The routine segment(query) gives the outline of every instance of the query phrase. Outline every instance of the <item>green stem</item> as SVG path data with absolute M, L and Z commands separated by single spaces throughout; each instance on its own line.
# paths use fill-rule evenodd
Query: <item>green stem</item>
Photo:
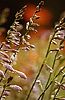
M 56 57 L 57 57 L 59 50 L 58 51 L 57 50 L 54 58 L 53 65 L 52 65 L 52 69 L 54 69 L 55 63 L 56 62 Z M 52 73 L 50 73 L 49 77 L 45 86 L 45 89 L 47 87 L 48 83 L 49 83 Z M 53 89 L 53 84 L 51 85 L 51 89 L 50 89 L 49 97 L 48 100 L 50 100 L 51 97 L 52 89 Z M 41 100 L 43 100 L 44 96 L 43 94 Z M 59 44 L 59 49 L 61 44 Z M 60 42 L 61 43 L 61 42 Z
M 51 43 L 55 35 L 55 31 L 54 33 L 49 43 L 49 44 L 45 58 L 43 61 L 42 65 L 41 66 L 37 75 L 35 79 L 29 92 L 26 99 L 27 100 L 29 99 L 30 95 L 35 84 L 37 79 L 38 79 L 39 76 L 41 72 L 46 60 L 50 49 Z
M 58 89 L 55 94 L 53 100 L 55 100 L 56 97 L 60 89 L 60 87 L 58 87 Z M 64 74 L 61 79 L 60 83 L 62 83 L 63 80 L 65 76 Z
M 55 61 L 56 63 L 56 58 L 58 54 L 59 51 L 57 51 L 55 55 L 54 60 L 52 67 L 52 69 L 54 69 Z M 53 81 L 53 84 L 51 86 L 49 96 L 48 100 L 50 100 L 53 87 L 54 83 Z M 50 72 L 49 80 L 50 80 L 52 74 Z M 49 81 L 47 82 L 49 83 Z
M 42 98 L 41 97 L 42 97 L 50 86 L 54 81 L 60 74 L 65 68 L 65 66 L 64 66 L 53 79 L 52 81 L 51 79 L 51 82 L 49 84 L 40 95 L 38 99 L 36 100 L 40 100 L 40 97 L 41 99 L 42 100 L 44 99 Z
M 56 59 L 58 52 L 58 50 L 55 55 L 52 67 L 53 70 L 54 68 L 54 64 L 55 66 Z M 45 86 L 45 91 L 46 89 L 46 88 L 50 80 L 52 73 L 50 73 L 49 77 Z M 45 92 L 44 92 L 43 96 L 42 94 L 41 100 L 43 100 Z M 50 98 L 50 96 L 48 97 Z M 51 99 L 49 99 L 49 100 L 50 100 Z

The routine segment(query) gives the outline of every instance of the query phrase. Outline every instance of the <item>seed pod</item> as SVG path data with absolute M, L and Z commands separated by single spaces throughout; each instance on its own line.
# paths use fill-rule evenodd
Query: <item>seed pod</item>
M 40 25 L 36 23 L 31 23 L 31 26 L 36 27 Z
M 58 60 L 63 56 L 61 55 L 60 55 L 56 57 L 56 60 Z
M 11 40 L 11 42 L 18 46 L 19 46 L 19 43 L 13 40 Z
M 4 73 L 1 69 L 0 72 L 0 77 L 5 77 Z
M 35 48 L 35 46 L 34 45 L 30 45 L 31 48 Z
M 15 70 L 14 72 L 18 74 L 21 78 L 27 79 L 27 76 L 22 72 Z
M 29 27 L 29 30 L 32 31 L 36 31 L 36 32 L 38 31 L 34 29 L 36 28 L 33 27 Z
M 26 35 L 27 39 L 30 39 L 31 38 L 30 35 Z
M 53 40 L 52 39 L 52 43 L 56 45 L 57 45 L 57 42 Z
M 8 52 L 9 52 L 9 51 L 14 53 L 19 52 L 18 50 L 14 49 L 3 49 L 3 51 Z
M 7 44 L 4 42 L 1 43 L 6 47 L 10 49 L 11 48 L 9 44 Z
M 40 18 L 40 16 L 34 15 L 32 19 L 35 20 Z
M 65 68 L 65 66 L 62 66 L 59 70 L 59 74 L 63 73 L 63 71 Z
M 65 98 L 61 98 L 58 100 L 65 100 Z
M 28 47 L 22 47 L 22 50 L 29 51 L 31 49 Z
M 7 63 L 2 63 L 4 67 L 10 71 L 13 71 L 14 73 L 14 70 L 12 66 Z
M 65 98 L 54 98 L 57 100 L 65 100 Z
M 1 57 L 0 59 L 4 61 L 4 62 L 11 63 L 11 60 L 7 59 L 8 58 Z
M 26 25 L 26 30 L 29 30 L 29 24 L 31 23 L 27 22 Z
M 60 87 L 61 89 L 65 90 L 65 84 L 61 84 Z
M 13 36 L 13 40 L 18 41 L 20 41 L 20 38 L 14 37 Z
M 2 51 L 0 51 L 0 54 L 4 55 L 6 58 L 9 58 L 9 55 L 6 53 Z
M 22 91 L 22 88 L 20 86 L 16 85 L 10 85 L 10 89 L 11 88 L 17 91 Z
M 4 91 L 3 96 L 9 96 L 10 94 L 10 92 L 8 91 Z
M 21 33 L 19 32 L 13 32 L 13 34 L 20 36 L 21 36 Z

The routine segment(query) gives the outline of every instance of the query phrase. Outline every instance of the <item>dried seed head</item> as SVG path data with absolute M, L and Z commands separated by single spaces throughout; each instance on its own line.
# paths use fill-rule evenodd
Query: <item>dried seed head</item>
M 16 85 L 10 85 L 10 89 L 11 88 L 17 91 L 22 91 L 22 88 L 20 86 Z

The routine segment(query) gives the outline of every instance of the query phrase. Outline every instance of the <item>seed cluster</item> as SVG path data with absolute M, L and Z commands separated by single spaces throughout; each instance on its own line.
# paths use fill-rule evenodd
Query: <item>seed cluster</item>
M 17 70 L 13 68 L 13 64 L 14 60 L 16 63 L 17 57 L 17 55 L 19 51 L 19 48 L 23 48 L 21 49 L 27 51 L 31 49 L 29 48 L 35 48 L 35 46 L 29 43 L 28 40 L 31 38 L 29 34 L 30 31 L 34 31 L 37 32 L 36 27 L 39 26 L 36 22 L 35 24 L 35 20 L 39 19 L 39 16 L 35 15 L 40 11 L 40 8 L 43 4 L 43 2 L 40 2 L 38 6 L 37 5 L 36 10 L 33 15 L 30 19 L 30 21 L 26 23 L 25 33 L 23 34 L 22 35 L 22 30 L 24 26 L 21 24 L 20 23 L 21 19 L 22 21 L 23 19 L 24 12 L 27 6 L 26 5 L 19 11 L 15 14 L 15 19 L 13 23 L 10 27 L 10 28 L 7 33 L 7 36 L 4 43 L 3 41 L 0 45 L 0 64 L 5 68 L 5 72 L 4 73 L 1 69 L 0 72 L 0 82 L 2 82 L 3 84 L 4 85 L 0 87 L 3 89 L 1 89 L 2 91 L 1 92 L 0 99 L 5 98 L 10 95 L 10 90 L 11 89 L 13 89 L 17 91 L 21 91 L 23 89 L 19 86 L 17 85 L 12 85 L 11 82 L 12 81 L 14 77 L 13 77 L 9 75 L 8 76 L 7 78 L 7 74 L 6 76 L 8 70 L 8 72 L 13 72 L 13 73 L 18 75 L 19 76 L 24 79 L 27 79 L 27 77 L 24 73 Z M 6 83 L 3 83 L 3 80 L 8 80 L 4 82 Z M 11 88 L 9 89 L 7 88 Z

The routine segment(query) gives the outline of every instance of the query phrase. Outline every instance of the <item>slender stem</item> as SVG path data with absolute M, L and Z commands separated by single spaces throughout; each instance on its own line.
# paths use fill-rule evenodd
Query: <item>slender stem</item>
M 55 55 L 53 63 L 52 68 L 54 68 L 55 63 L 58 52 L 58 50 Z M 49 77 L 45 86 L 45 91 L 46 89 L 46 88 L 50 80 L 52 73 L 50 73 Z M 41 98 L 41 100 L 43 100 L 45 92 L 44 92 Z
M 1 100 L 6 87 L 6 85 L 4 85 L 3 88 L 0 98 L 0 100 Z
M 56 63 L 56 58 L 58 54 L 59 50 L 57 51 L 56 52 L 53 63 L 52 68 L 53 69 L 54 69 L 55 61 Z M 49 77 L 45 86 L 45 88 L 46 88 L 50 80 L 52 73 L 50 73 Z M 42 96 L 41 100 L 43 100 L 45 92 Z M 51 93 L 52 91 L 51 91 L 49 95 L 49 100 L 50 100 Z M 51 90 L 52 90 L 52 86 L 51 87 L 50 91 Z M 59 47 L 60 49 L 60 45 L 59 43 Z
M 1 94 L 0 99 L 1 100 L 2 97 L 6 87 L 6 85 L 4 83 L 3 89 Z M 7 70 L 7 68 L 4 73 L 4 76 L 6 74 Z M 1 77 L 0 82 L 2 81 L 3 77 Z
M 58 89 L 55 94 L 53 100 L 55 100 L 56 97 L 60 89 L 60 87 L 58 87 Z M 63 80 L 65 76 L 64 74 L 61 79 L 60 83 L 62 83 Z
M 53 82 L 54 81 L 51 81 L 44 91 L 43 91 L 37 100 L 40 100 L 41 97 L 41 100 L 43 100 L 44 95 L 46 91 L 50 86 Z
M 64 66 L 53 79 L 52 81 L 51 79 L 51 81 L 48 85 L 40 95 L 37 100 L 40 100 L 41 96 L 42 97 L 43 94 L 44 96 L 44 94 L 50 86 L 54 81 L 60 74 L 65 68 L 65 66 Z M 42 100 L 44 99 L 41 99 Z
M 50 49 L 51 43 L 53 39 L 54 35 L 55 37 L 55 31 L 54 33 L 49 43 L 49 44 L 45 58 L 43 61 L 42 65 L 41 66 L 37 75 L 35 79 L 29 92 L 26 99 L 27 100 L 29 99 L 30 95 L 35 84 L 37 79 L 38 79 L 39 76 L 45 63 L 47 57 Z
M 55 66 L 56 59 L 58 52 L 58 50 L 55 55 L 52 67 L 53 70 L 54 68 L 54 64 Z M 45 87 L 46 88 L 50 80 L 52 73 L 50 73 L 48 80 Z
M 7 68 L 4 73 L 4 76 L 6 74 L 7 70 Z M 2 81 L 3 77 L 1 77 L 0 82 Z
M 42 69 L 44 65 L 44 63 L 43 63 L 36 77 L 30 90 L 28 95 L 27 96 L 26 100 L 28 100 L 32 90 L 36 82 L 36 81 L 38 78 Z M 44 61 L 45 63 L 45 60 Z
M 56 58 L 58 54 L 59 51 L 57 51 L 55 55 L 52 67 L 52 69 L 54 69 L 55 61 L 56 63 Z M 49 96 L 48 100 L 50 100 L 51 96 L 52 88 L 53 88 L 53 84 L 52 83 L 50 90 Z M 50 72 L 49 81 L 50 79 L 52 74 Z M 49 83 L 49 82 L 48 81 L 48 83 Z

